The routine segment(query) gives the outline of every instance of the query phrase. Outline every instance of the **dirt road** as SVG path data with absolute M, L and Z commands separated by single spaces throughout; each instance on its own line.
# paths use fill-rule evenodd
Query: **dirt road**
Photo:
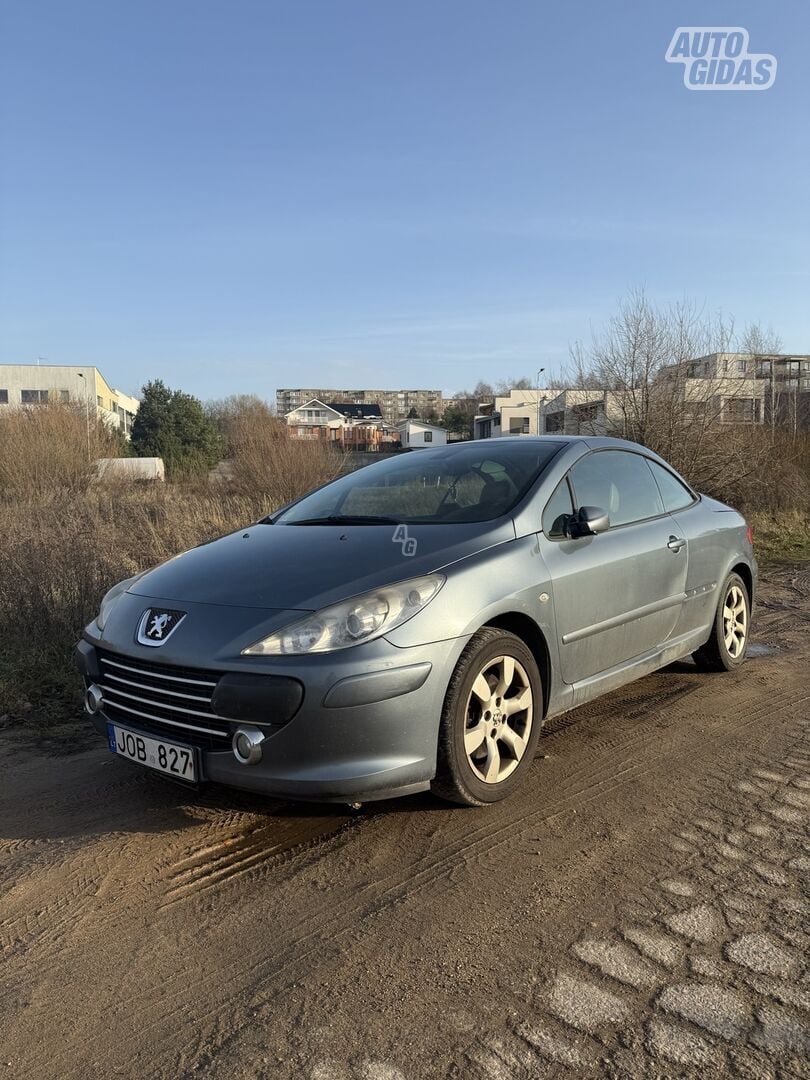
M 0 1078 L 212 1077 L 323 1080 L 414 1080 L 425 1076 L 502 1080 L 525 1077 L 808 1076 L 810 988 L 807 981 L 810 771 L 810 574 L 806 568 L 765 573 L 751 659 L 737 675 L 707 676 L 682 663 L 562 719 L 543 736 L 530 783 L 510 802 L 485 810 L 452 809 L 424 796 L 361 811 L 280 805 L 213 789 L 194 799 L 98 749 L 60 759 L 7 745 L 0 756 Z

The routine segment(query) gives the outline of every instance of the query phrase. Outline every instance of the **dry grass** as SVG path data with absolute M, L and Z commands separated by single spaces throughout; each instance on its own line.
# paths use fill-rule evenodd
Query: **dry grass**
M 749 513 L 748 519 L 753 529 L 755 550 L 758 559 L 762 564 L 794 562 L 810 560 L 810 511 L 760 512 Z
M 292 450 L 280 440 L 257 447 L 242 471 L 240 453 L 235 458 L 237 480 L 233 485 L 135 483 L 97 486 L 90 483 L 85 416 L 64 408 L 56 407 L 5 416 L 0 423 L 0 606 L 0 718 L 5 723 L 22 720 L 41 728 L 79 714 L 80 686 L 71 663 L 72 648 L 82 628 L 96 615 L 100 598 L 111 585 L 195 545 L 238 529 L 334 475 L 337 461 L 327 448 L 298 445 Z M 109 455 L 115 444 L 103 432 L 91 433 L 91 449 Z M 247 478 L 252 475 L 257 478 L 253 490 Z
M 123 445 L 117 434 L 111 431 L 94 415 L 89 416 L 81 406 L 50 404 L 26 409 L 5 410 L 0 423 L 0 491 L 4 499 L 28 499 L 47 496 L 56 491 L 78 492 L 86 489 L 93 470 L 92 462 L 99 458 L 120 456 Z
M 45 498 L 0 503 L 0 533 L 4 537 L 0 557 L 0 622 L 4 628 L 0 644 L 0 713 L 19 718 L 33 713 L 45 724 L 79 706 L 79 686 L 71 665 L 71 649 L 82 627 L 95 616 L 100 598 L 112 584 L 192 546 L 231 531 L 261 516 L 267 508 L 263 500 L 179 489 L 175 486 L 135 484 L 112 491 L 103 487 L 82 492 L 56 492 Z

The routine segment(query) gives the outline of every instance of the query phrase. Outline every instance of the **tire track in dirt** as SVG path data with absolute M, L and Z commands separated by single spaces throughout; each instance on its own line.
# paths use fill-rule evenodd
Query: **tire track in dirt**
M 126 867 L 126 877 L 141 873 L 144 892 L 162 890 L 171 903 L 250 871 L 258 872 L 264 864 L 275 864 L 344 827 L 350 816 L 346 814 L 325 817 L 295 817 L 267 822 L 241 810 L 225 814 L 225 823 L 232 828 L 223 830 L 216 818 L 202 823 L 205 840 L 190 847 L 183 836 L 175 837 L 164 866 L 144 862 L 135 839 L 123 836 L 105 846 L 102 858 L 96 846 L 89 855 L 83 846 L 60 847 L 50 852 L 39 842 L 35 857 L 19 862 L 13 884 L 4 893 L 0 926 L 0 947 L 22 954 L 35 943 L 41 960 L 46 961 L 60 950 L 65 939 L 76 933 L 82 923 L 92 916 L 100 930 L 116 921 L 120 914 L 113 910 L 100 914 L 97 898 L 104 894 L 106 880 L 115 868 Z M 41 908 L 31 903 L 50 893 L 55 899 Z M 58 888 L 48 889 L 49 878 L 59 882 Z
M 259 824 L 246 831 L 233 831 L 214 843 L 200 847 L 176 861 L 168 870 L 165 876 L 167 880 L 165 907 L 196 896 L 203 892 L 226 884 L 231 885 L 246 873 L 257 874 L 263 870 L 268 871 L 279 860 L 319 842 L 345 828 L 353 819 L 350 814 L 337 814 L 319 819 L 315 830 L 309 819 L 292 818 L 279 830 L 277 821 L 267 824 Z

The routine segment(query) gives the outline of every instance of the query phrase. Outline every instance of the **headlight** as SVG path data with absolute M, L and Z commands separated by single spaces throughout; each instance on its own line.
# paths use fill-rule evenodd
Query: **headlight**
M 375 590 L 321 610 L 283 628 L 243 650 L 242 655 L 295 655 L 327 652 L 354 646 L 377 638 L 401 625 L 425 607 L 438 592 L 446 580 L 441 574 L 432 574 Z
M 104 596 L 101 601 L 98 614 L 95 621 L 95 625 L 99 632 L 103 632 L 105 625 L 114 605 L 123 593 L 136 581 L 144 575 L 144 573 L 139 573 L 113 586 Z

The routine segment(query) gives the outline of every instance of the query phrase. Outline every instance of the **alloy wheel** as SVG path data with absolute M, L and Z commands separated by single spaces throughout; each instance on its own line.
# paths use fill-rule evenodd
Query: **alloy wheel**
M 503 655 L 487 660 L 474 680 L 465 708 L 464 746 L 468 761 L 476 777 L 487 784 L 496 784 L 506 779 L 515 770 L 525 754 L 533 720 L 533 694 L 528 674 L 522 664 L 512 656 Z
M 748 621 L 747 608 L 744 593 L 738 584 L 732 583 L 726 595 L 722 614 L 724 643 L 729 655 L 733 659 L 738 659 L 742 656 L 746 644 Z

